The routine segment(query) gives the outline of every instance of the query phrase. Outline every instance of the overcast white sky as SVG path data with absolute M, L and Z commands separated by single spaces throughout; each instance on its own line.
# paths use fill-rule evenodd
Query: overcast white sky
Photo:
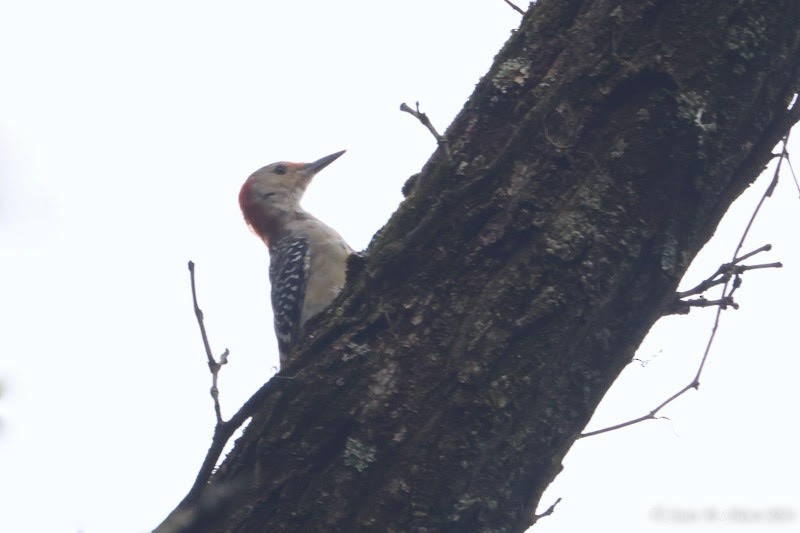
M 278 360 L 267 299 L 267 250 L 246 228 L 237 204 L 238 188 L 252 171 L 274 160 L 309 161 L 345 147 L 349 152 L 320 174 L 308 193 L 304 206 L 340 231 L 355 248 L 364 248 L 397 206 L 403 181 L 421 167 L 436 145 L 427 131 L 397 106 L 418 100 L 441 131 L 451 121 L 520 17 L 501 0 L 376 3 L 350 1 L 264 2 L 131 2 L 11 0 L 0 5 L 0 377 L 0 532 L 144 532 L 155 526 L 186 493 L 207 449 L 214 421 L 208 390 L 210 382 L 191 307 L 186 262 L 195 260 L 201 301 L 215 351 L 228 347 L 233 355 L 221 378 L 223 412 L 229 415 L 270 375 Z M 555 513 L 536 526 L 543 533 L 595 530 L 600 523 L 619 531 L 701 531 L 708 527 L 740 531 L 797 530 L 800 468 L 797 458 L 798 350 L 796 338 L 800 251 L 795 232 L 800 216 L 797 192 L 787 173 L 754 229 L 747 249 L 771 242 L 775 249 L 757 260 L 784 260 L 785 269 L 748 273 L 739 294 L 740 310 L 726 313 L 699 392 L 691 392 L 663 412 L 671 418 L 577 442 L 542 503 L 564 498 Z M 607 397 L 589 428 L 596 428 L 644 413 L 691 379 L 713 319 L 712 310 L 660 322 L 638 354 L 648 365 L 632 364 Z M 752 208 L 769 181 L 761 178 L 736 204 L 685 283 L 693 284 L 729 258 Z

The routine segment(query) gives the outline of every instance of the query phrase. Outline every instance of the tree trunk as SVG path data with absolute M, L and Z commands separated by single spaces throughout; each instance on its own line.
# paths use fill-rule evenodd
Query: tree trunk
M 531 524 L 539 497 L 560 469 L 560 462 L 653 323 L 664 313 L 689 262 L 711 235 L 729 205 L 763 169 L 774 145 L 800 116 L 798 105 L 786 110 L 800 78 L 800 3 L 787 0 L 721 2 L 543 0 L 532 6 L 446 134 L 449 152 L 442 146 L 408 187 L 409 195 L 363 256 L 351 260 L 348 285 L 333 307 L 309 324 L 309 335 L 292 364 L 273 379 L 256 416 L 193 507 L 193 531 L 455 531 L 523 531 Z

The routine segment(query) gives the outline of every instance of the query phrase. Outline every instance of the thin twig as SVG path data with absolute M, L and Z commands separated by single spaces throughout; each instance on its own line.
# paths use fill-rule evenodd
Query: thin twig
M 783 140 L 783 147 L 772 179 L 766 191 L 759 201 L 750 219 L 734 252 L 733 256 L 734 260 L 737 257 L 750 230 L 754 221 L 767 197 L 770 197 L 778 182 L 782 162 L 788 158 L 787 146 L 789 135 L 788 131 Z
M 210 478 L 225 445 L 235 431 L 248 419 L 253 415 L 257 408 L 274 388 L 270 385 L 273 381 L 267 382 L 255 393 L 245 403 L 227 422 L 222 419 L 218 395 L 217 381 L 219 372 L 222 366 L 228 363 L 229 350 L 227 349 L 221 354 L 218 363 L 213 357 L 204 322 L 203 313 L 198 304 L 195 277 L 194 263 L 189 261 L 188 266 L 190 273 L 191 286 L 194 309 L 207 357 L 208 367 L 212 374 L 212 382 L 211 395 L 214 401 L 216 420 L 212 442 L 191 488 L 178 507 L 186 506 L 196 501 Z
M 798 183 L 798 179 L 794 169 L 791 161 L 789 157 L 787 155 L 786 160 L 787 164 L 789 168 L 795 185 L 798 191 L 799 194 L 800 192 L 800 183 Z
M 439 134 L 431 122 L 427 115 L 419 110 L 419 102 L 416 102 L 416 110 L 412 109 L 405 103 L 401 103 L 400 108 L 401 111 L 406 112 L 417 118 L 431 133 L 435 138 L 438 144 L 444 149 L 448 159 L 452 158 L 449 146 L 447 140 L 443 135 Z
M 648 413 L 637 418 L 621 423 L 601 429 L 584 433 L 578 436 L 579 439 L 609 432 L 639 423 L 648 420 L 652 420 L 666 417 L 660 417 L 656 416 L 659 411 L 691 389 L 697 389 L 699 386 L 699 378 L 704 366 L 712 344 L 715 337 L 723 308 L 720 305 L 717 310 L 710 337 L 708 339 L 702 360 L 694 379 L 688 384 L 668 398 Z
M 789 157 L 786 148 L 788 140 L 788 132 L 783 139 L 783 149 L 773 177 L 768 187 L 760 199 L 735 249 L 731 262 L 721 266 L 711 279 L 723 272 L 723 277 L 720 301 L 732 300 L 732 295 L 738 288 L 741 282 L 739 275 L 743 271 L 751 269 L 780 267 L 782 263 L 775 263 L 747 266 L 740 266 L 738 263 L 756 254 L 771 249 L 770 245 L 763 246 L 747 254 L 740 256 L 738 255 L 758 213 L 766 198 L 771 195 L 777 183 L 782 161 Z M 693 379 L 685 386 L 664 401 L 648 413 L 637 418 L 601 429 L 584 433 L 578 436 L 579 439 L 612 431 L 636 424 L 643 421 L 659 418 L 665 418 L 656 416 L 662 409 L 691 389 L 698 390 L 700 383 L 700 378 L 709 356 L 711 347 L 716 335 L 724 305 L 718 305 L 713 325 L 702 357 Z M 704 281 L 694 289 L 685 292 L 689 293 L 703 286 Z
M 509 0 L 504 0 L 506 4 L 507 4 L 513 9 L 522 15 L 525 15 L 525 11 L 520 8 Z
M 197 500 L 212 474 L 224 447 L 235 431 L 254 414 L 257 409 L 263 402 L 271 391 L 275 389 L 276 381 L 270 380 L 259 388 L 227 422 L 218 423 L 215 428 L 211 444 L 193 484 L 190 490 L 178 506 L 178 508 L 192 503 Z
M 732 262 L 733 264 L 737 264 L 757 254 L 762 252 L 769 251 L 773 248 L 771 244 L 766 244 L 744 255 L 734 259 Z
M 764 268 L 778 266 L 783 266 L 778 263 L 773 263 L 764 265 L 746 266 L 738 266 L 739 263 L 759 253 L 771 250 L 771 244 L 766 244 L 738 258 L 735 258 L 732 262 L 723 264 L 710 276 L 691 289 L 684 291 L 677 292 L 675 295 L 676 299 L 680 299 L 694 295 L 701 294 L 712 287 L 723 283 L 729 279 L 731 275 L 735 275 L 740 274 L 747 270 L 758 268 Z
M 721 265 L 714 274 L 691 289 L 675 293 L 675 299 L 664 314 L 687 314 L 691 307 L 708 307 L 716 305 L 730 306 L 738 310 L 738 306 L 733 300 L 732 295 L 741 283 L 741 276 L 745 271 L 769 268 L 782 268 L 782 262 L 776 262 L 752 265 L 741 265 L 737 263 L 759 252 L 771 249 L 771 245 L 766 245 L 731 262 Z M 707 290 L 718 285 L 727 285 L 733 276 L 734 282 L 734 287 L 728 295 L 715 300 L 708 300 L 701 296 Z M 686 298 L 695 295 L 701 295 L 699 299 L 686 300 Z
M 192 296 L 195 315 L 199 326 L 203 343 L 207 357 L 207 363 L 212 376 L 212 385 L 210 392 L 213 400 L 217 423 L 218 425 L 223 423 L 219 401 L 218 380 L 218 375 L 222 366 L 228 363 L 229 350 L 226 348 L 220 357 L 218 363 L 213 356 L 204 322 L 204 315 L 198 304 L 195 280 L 195 266 L 193 261 L 189 261 L 188 266 L 190 277 Z
M 534 525 L 538 520 L 544 517 L 549 516 L 554 512 L 556 506 L 562 499 L 560 496 L 555 502 L 548 507 L 543 513 L 534 515 L 529 527 Z
M 683 300 L 678 304 L 672 314 L 685 314 L 689 313 L 691 307 L 708 307 L 721 306 L 723 309 L 729 306 L 738 310 L 738 306 L 731 297 L 725 297 L 713 300 L 709 300 L 702 297 L 689 300 Z

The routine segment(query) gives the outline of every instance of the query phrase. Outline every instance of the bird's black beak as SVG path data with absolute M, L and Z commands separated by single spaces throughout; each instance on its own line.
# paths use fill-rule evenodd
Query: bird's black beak
M 318 160 L 311 163 L 306 164 L 303 168 L 304 171 L 308 172 L 313 175 L 321 170 L 327 166 L 343 154 L 344 154 L 346 150 L 342 150 L 340 151 L 323 157 Z

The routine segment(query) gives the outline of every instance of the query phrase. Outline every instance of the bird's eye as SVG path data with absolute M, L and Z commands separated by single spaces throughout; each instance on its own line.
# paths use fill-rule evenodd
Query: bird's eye
M 280 164 L 273 169 L 273 173 L 280 175 L 282 175 L 286 173 L 287 169 L 286 165 Z

